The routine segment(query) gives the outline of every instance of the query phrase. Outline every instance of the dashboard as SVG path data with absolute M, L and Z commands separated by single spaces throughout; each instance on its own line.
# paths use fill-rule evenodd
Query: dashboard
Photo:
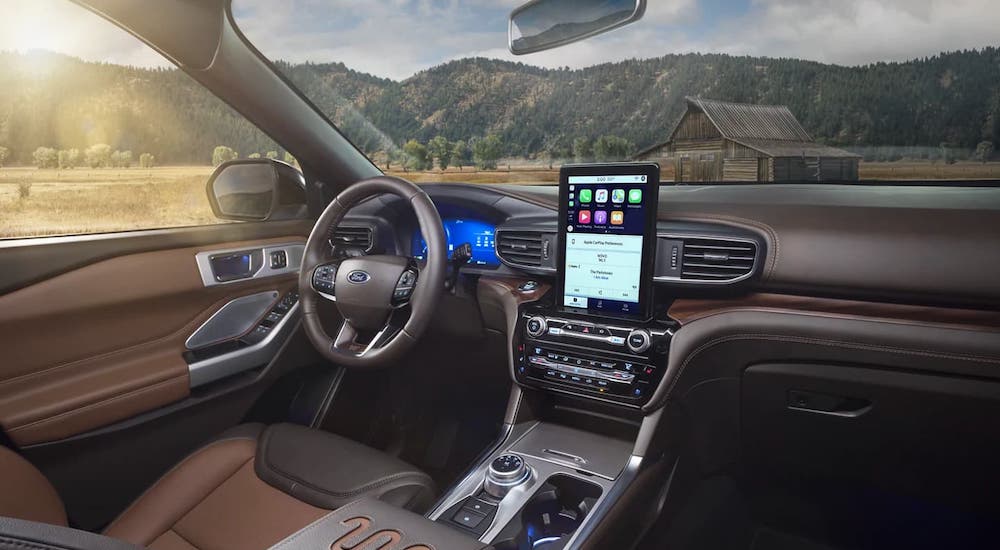
M 449 258 L 456 247 L 469 243 L 472 249 L 472 256 L 468 263 L 473 266 L 484 268 L 496 268 L 502 265 L 495 251 L 495 243 L 496 225 L 483 220 L 468 218 L 447 218 L 442 220 L 445 233 Z M 413 234 L 411 247 L 412 255 L 415 259 L 426 260 L 427 244 L 418 228 Z
M 999 239 L 1000 188 L 979 186 L 894 186 L 889 193 L 883 185 L 666 185 L 659 189 L 656 253 L 651 277 L 656 291 L 654 305 L 676 298 L 749 293 L 811 293 L 832 297 L 971 307 L 1000 307 L 1000 293 L 995 278 L 1000 260 L 991 244 Z M 554 285 L 559 264 L 559 185 L 477 185 L 440 183 L 421 185 L 435 203 L 443 220 L 476 220 L 494 227 L 495 248 L 500 252 L 500 267 L 465 265 L 463 274 L 499 277 L 528 277 Z M 387 196 L 356 206 L 347 216 L 343 225 L 370 228 L 375 245 L 369 253 L 410 254 L 418 231 L 416 220 L 403 200 Z M 534 243 L 532 258 L 515 247 L 524 242 Z M 899 277 L 902 272 L 920 276 Z

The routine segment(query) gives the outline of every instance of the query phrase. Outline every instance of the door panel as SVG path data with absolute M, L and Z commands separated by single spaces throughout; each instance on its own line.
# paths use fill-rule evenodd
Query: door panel
M 183 357 L 186 339 L 217 310 L 235 298 L 265 291 L 278 291 L 279 296 L 296 286 L 295 273 L 205 287 L 194 257 L 201 251 L 305 241 L 302 233 L 264 239 L 224 242 L 121 255 L 71 270 L 0 296 L 0 343 L 7 353 L 0 365 L 0 423 L 14 442 L 23 445 L 59 440 L 145 412 L 188 397 L 190 386 L 187 363 Z

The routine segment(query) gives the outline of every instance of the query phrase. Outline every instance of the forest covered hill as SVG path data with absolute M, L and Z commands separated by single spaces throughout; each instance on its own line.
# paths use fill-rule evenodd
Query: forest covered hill
M 788 105 L 809 132 L 821 142 L 861 151 L 874 147 L 894 146 L 906 157 L 943 146 L 973 151 L 981 141 L 1000 141 L 1000 48 L 949 53 L 903 63 L 882 63 L 859 67 L 845 67 L 798 60 L 690 54 L 604 64 L 577 70 L 539 68 L 523 64 L 480 58 L 461 59 L 431 68 L 399 82 L 354 71 L 339 63 L 278 64 L 280 68 L 367 153 L 382 152 L 413 138 L 425 142 L 439 135 L 451 140 L 471 141 L 493 133 L 500 137 L 506 155 L 528 157 L 571 156 L 573 139 L 614 135 L 627 139 L 636 150 L 663 141 L 683 110 L 685 95 L 752 103 Z M 204 164 L 210 162 L 214 146 L 227 145 L 243 155 L 280 149 L 245 120 L 177 69 L 149 69 L 90 62 L 48 52 L 21 53 L 0 53 L 0 146 L 11 150 L 8 162 L 29 163 L 37 147 L 67 149 L 105 143 L 117 150 L 152 153 L 161 164 Z

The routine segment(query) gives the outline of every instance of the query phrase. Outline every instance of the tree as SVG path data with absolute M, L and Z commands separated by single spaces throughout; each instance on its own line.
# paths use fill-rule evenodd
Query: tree
M 68 168 L 75 168 L 79 167 L 82 163 L 84 159 L 83 154 L 78 148 L 72 148 L 67 151 L 66 159 L 66 163 Z
M 58 150 L 58 169 L 65 169 L 69 168 L 69 150 Z
M 602 136 L 595 141 L 593 147 L 593 155 L 599 162 L 619 161 L 627 159 L 633 148 L 632 143 L 626 139 L 613 135 L 611 136 Z
M 450 164 L 459 167 L 460 171 L 461 171 L 463 167 L 469 163 L 470 157 L 470 149 L 466 142 L 462 140 L 458 140 L 452 144 Z
M 579 137 L 574 139 L 572 148 L 574 157 L 577 162 L 585 162 L 590 161 L 593 155 L 593 151 L 590 140 L 584 137 Z
M 415 139 L 411 139 L 403 145 L 403 151 L 405 156 L 404 163 L 404 169 L 427 170 L 429 161 L 427 147 Z
M 247 156 L 248 159 L 261 159 L 262 157 L 263 156 L 259 153 L 253 153 Z
M 450 145 L 448 141 L 444 136 L 438 135 L 427 144 L 428 157 L 432 160 L 437 160 L 439 168 L 443 171 L 447 169 L 451 156 Z
M 52 148 L 39 146 L 33 153 L 33 161 L 36 167 L 41 168 L 58 168 L 58 152 Z
M 268 151 L 267 151 L 265 156 L 267 159 L 271 159 L 274 160 L 278 158 L 278 154 L 277 151 L 272 150 Z
M 147 153 L 142 153 L 139 157 L 139 166 L 143 168 L 154 168 L 156 160 L 153 154 Z
M 991 158 L 994 152 L 994 144 L 989 141 L 983 141 L 978 144 L 976 151 L 976 155 L 979 160 L 984 164 L 988 162 Z
M 475 142 L 472 147 L 474 160 L 478 168 L 484 170 L 495 170 L 497 167 L 497 160 L 503 155 L 503 144 L 499 136 L 490 133 L 488 136 Z
M 0 146 L 0 168 L 2 168 L 10 155 L 10 150 L 6 147 Z
M 283 160 L 284 162 L 293 166 L 298 166 L 298 162 L 296 158 L 290 153 L 286 151 L 283 156 Z
M 99 168 L 106 167 L 110 164 L 112 151 L 110 146 L 106 144 L 96 144 L 87 148 L 84 154 L 87 165 L 92 168 Z
M 127 168 L 131 167 L 133 160 L 133 155 L 131 151 L 120 151 L 116 150 L 111 154 L 110 161 L 111 166 L 118 168 Z
M 216 167 L 226 162 L 238 159 L 238 153 L 230 147 L 221 145 L 214 148 L 212 156 L 212 164 Z
M 403 150 L 394 146 L 387 151 L 387 169 L 391 167 L 392 164 L 398 164 L 405 172 L 409 170 L 406 162 L 407 156 Z

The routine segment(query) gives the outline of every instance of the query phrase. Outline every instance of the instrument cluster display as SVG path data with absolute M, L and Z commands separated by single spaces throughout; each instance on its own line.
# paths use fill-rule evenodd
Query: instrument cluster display
M 495 225 L 483 221 L 461 218 L 447 218 L 442 220 L 445 232 L 449 258 L 456 247 L 468 242 L 472 248 L 472 256 L 467 265 L 485 268 L 494 268 L 499 267 L 500 261 L 495 252 Z M 412 247 L 412 256 L 417 259 L 426 259 L 427 249 L 426 242 L 419 230 L 415 230 L 413 238 Z

